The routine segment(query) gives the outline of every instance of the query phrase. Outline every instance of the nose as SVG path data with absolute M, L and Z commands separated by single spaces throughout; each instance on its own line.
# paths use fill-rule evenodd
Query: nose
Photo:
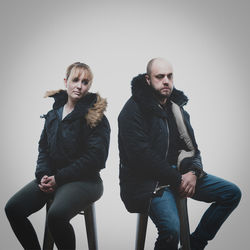
M 163 79 L 163 84 L 164 84 L 168 85 L 169 83 L 169 79 L 167 75 L 165 75 L 165 77 Z
M 82 86 L 82 84 L 80 80 L 79 80 L 76 85 L 76 86 L 79 90 Z

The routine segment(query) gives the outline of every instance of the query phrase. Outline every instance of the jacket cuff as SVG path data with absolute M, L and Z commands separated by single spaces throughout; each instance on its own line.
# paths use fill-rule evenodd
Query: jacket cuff
M 54 175 L 55 181 L 57 186 L 60 186 L 64 184 L 65 183 L 66 183 L 64 179 L 62 177 L 61 179 L 60 173 L 59 175 L 58 173 Z
M 206 172 L 202 169 L 199 167 L 195 166 L 191 166 L 188 170 L 189 171 L 194 171 L 197 178 L 198 179 L 199 179 L 205 176 L 206 174 Z
M 178 189 L 181 183 L 182 177 L 178 170 L 174 168 L 170 167 L 167 172 L 161 174 L 160 183 L 166 184 L 171 186 L 172 188 L 177 189 Z

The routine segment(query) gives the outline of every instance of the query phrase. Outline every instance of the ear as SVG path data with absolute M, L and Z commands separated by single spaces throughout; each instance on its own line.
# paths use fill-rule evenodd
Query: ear
M 67 80 L 68 79 L 64 78 L 64 83 L 66 89 L 67 87 Z
M 150 85 L 150 78 L 148 74 L 146 74 L 145 76 L 146 82 L 147 80 L 148 85 Z

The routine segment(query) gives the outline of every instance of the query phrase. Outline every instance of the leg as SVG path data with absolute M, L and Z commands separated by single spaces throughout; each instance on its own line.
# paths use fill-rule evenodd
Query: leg
M 54 240 L 49 230 L 48 223 L 48 211 L 53 201 L 54 200 L 49 200 L 46 205 L 46 212 L 45 227 L 43 241 L 43 245 L 42 249 L 45 250 L 53 250 L 54 244 Z
M 14 232 L 24 249 L 41 249 L 39 243 L 37 236 L 33 227 L 27 217 L 37 211 L 41 209 L 49 198 L 51 196 L 44 193 L 39 189 L 38 185 L 35 180 L 28 184 L 15 194 L 7 203 L 5 209 L 7 217 Z
M 158 236 L 157 240 L 155 244 L 155 250 L 162 250 L 166 249 L 171 250 L 177 250 L 179 240 L 180 230 L 180 223 L 174 194 L 169 188 L 165 188 L 165 189 L 161 197 L 154 197 L 151 202 L 150 211 L 149 215 L 152 220 L 156 226 L 158 231 Z
M 196 200 L 205 202 L 212 203 L 203 216 L 198 226 L 195 231 L 191 236 L 191 245 L 192 249 L 203 249 L 207 245 L 207 241 L 213 239 L 216 234 L 223 223 L 237 206 L 241 198 L 241 191 L 236 185 L 232 183 L 222 179 L 208 174 L 202 178 L 197 181 L 196 190 L 195 194 L 193 198 Z
M 101 181 L 96 182 L 90 181 L 79 181 L 77 182 L 71 182 L 63 185 L 57 189 L 55 195 L 54 200 L 48 212 L 48 223 L 50 231 L 55 241 L 56 246 L 60 249 L 75 249 L 75 236 L 73 228 L 70 223 L 71 219 L 90 204 L 100 198 L 102 194 L 103 190 L 103 186 Z

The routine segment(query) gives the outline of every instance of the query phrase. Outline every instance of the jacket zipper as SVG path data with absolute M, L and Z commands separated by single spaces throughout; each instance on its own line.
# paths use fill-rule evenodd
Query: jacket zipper
M 168 138 L 167 143 L 168 141 L 166 153 L 165 155 L 165 158 L 167 158 L 168 151 L 169 147 L 169 128 L 168 124 L 167 119 L 165 121 L 167 126 Z M 157 181 L 153 192 L 153 195 L 155 195 L 159 189 L 159 187 L 158 189 L 159 181 Z M 168 184 L 167 186 L 169 186 Z

